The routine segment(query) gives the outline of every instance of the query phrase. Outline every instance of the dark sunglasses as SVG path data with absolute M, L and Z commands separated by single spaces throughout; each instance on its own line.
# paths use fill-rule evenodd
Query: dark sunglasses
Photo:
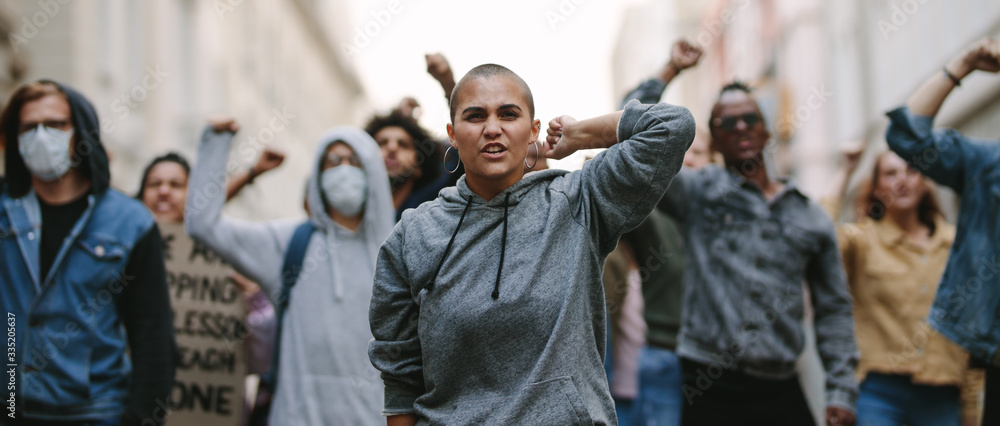
M 758 113 L 748 113 L 736 116 L 723 116 L 714 118 L 712 122 L 713 127 L 720 128 L 727 131 L 730 131 L 735 129 L 739 121 L 743 121 L 747 127 L 752 127 L 762 121 L 762 116 Z

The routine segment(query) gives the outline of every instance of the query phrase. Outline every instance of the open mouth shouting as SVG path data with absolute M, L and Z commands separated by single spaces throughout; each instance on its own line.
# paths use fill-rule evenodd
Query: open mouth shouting
M 489 159 L 501 159 L 508 150 L 507 147 L 500 143 L 487 143 L 481 150 L 482 155 Z

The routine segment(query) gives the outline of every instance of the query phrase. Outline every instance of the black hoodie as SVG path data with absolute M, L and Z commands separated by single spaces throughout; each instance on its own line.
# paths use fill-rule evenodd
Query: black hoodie
M 49 80 L 40 80 L 57 85 L 65 94 L 70 107 L 73 127 L 75 130 L 76 148 L 71 158 L 76 169 L 91 181 L 92 191 L 95 195 L 101 195 L 109 188 L 110 180 L 109 161 L 100 136 L 100 125 L 96 111 L 91 103 L 81 94 L 68 86 Z M 19 152 L 18 129 L 3 129 L 7 145 L 5 158 L 6 178 L 11 197 L 20 198 L 27 194 L 31 187 L 31 176 Z

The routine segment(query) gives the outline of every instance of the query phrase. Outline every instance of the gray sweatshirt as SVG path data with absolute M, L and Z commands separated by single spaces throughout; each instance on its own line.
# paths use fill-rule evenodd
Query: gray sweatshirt
M 618 143 L 575 172 L 549 170 L 531 173 L 488 202 L 470 191 L 463 177 L 455 187 L 443 189 L 438 198 L 405 213 L 379 252 L 370 317 L 374 339 L 368 351 L 372 362 L 381 372 L 385 385 L 385 415 L 416 413 L 423 424 L 616 424 L 615 412 L 603 366 L 606 336 L 605 304 L 601 277 L 605 257 L 614 249 L 621 234 L 635 227 L 650 213 L 681 166 L 683 155 L 694 136 L 694 120 L 686 108 L 664 104 L 650 105 L 628 103 L 617 127 Z
M 367 358 L 367 346 L 372 337 L 366 319 L 377 249 L 393 227 L 394 213 L 386 172 L 376 143 L 361 129 L 342 127 L 330 131 L 319 140 L 307 191 L 311 220 L 317 227 L 310 240 L 300 277 L 292 291 L 282 330 L 278 385 L 269 423 L 276 425 L 384 425 L 385 420 L 379 414 L 383 401 L 382 384 Z M 216 252 L 239 272 L 260 284 L 274 301 L 280 293 L 282 263 L 294 230 L 301 221 L 250 222 L 226 217 L 221 214 L 225 196 L 225 171 L 232 133 L 217 134 L 207 129 L 199 145 L 197 162 L 191 174 L 185 217 L 188 234 Z M 330 144 L 339 140 L 351 146 L 363 164 L 369 187 L 362 226 L 355 232 L 335 224 L 325 212 L 318 179 L 322 155 Z

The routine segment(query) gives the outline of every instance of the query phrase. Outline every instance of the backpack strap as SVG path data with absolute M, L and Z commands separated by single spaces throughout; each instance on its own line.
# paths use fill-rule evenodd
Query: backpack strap
M 271 364 L 269 371 L 261 376 L 261 382 L 273 392 L 276 388 L 277 382 L 277 375 L 284 315 L 289 305 L 291 288 L 295 285 L 301 272 L 305 256 L 311 236 L 315 230 L 315 226 L 307 220 L 296 228 L 285 254 L 281 276 L 282 288 L 275 305 L 276 311 L 276 329 Z

